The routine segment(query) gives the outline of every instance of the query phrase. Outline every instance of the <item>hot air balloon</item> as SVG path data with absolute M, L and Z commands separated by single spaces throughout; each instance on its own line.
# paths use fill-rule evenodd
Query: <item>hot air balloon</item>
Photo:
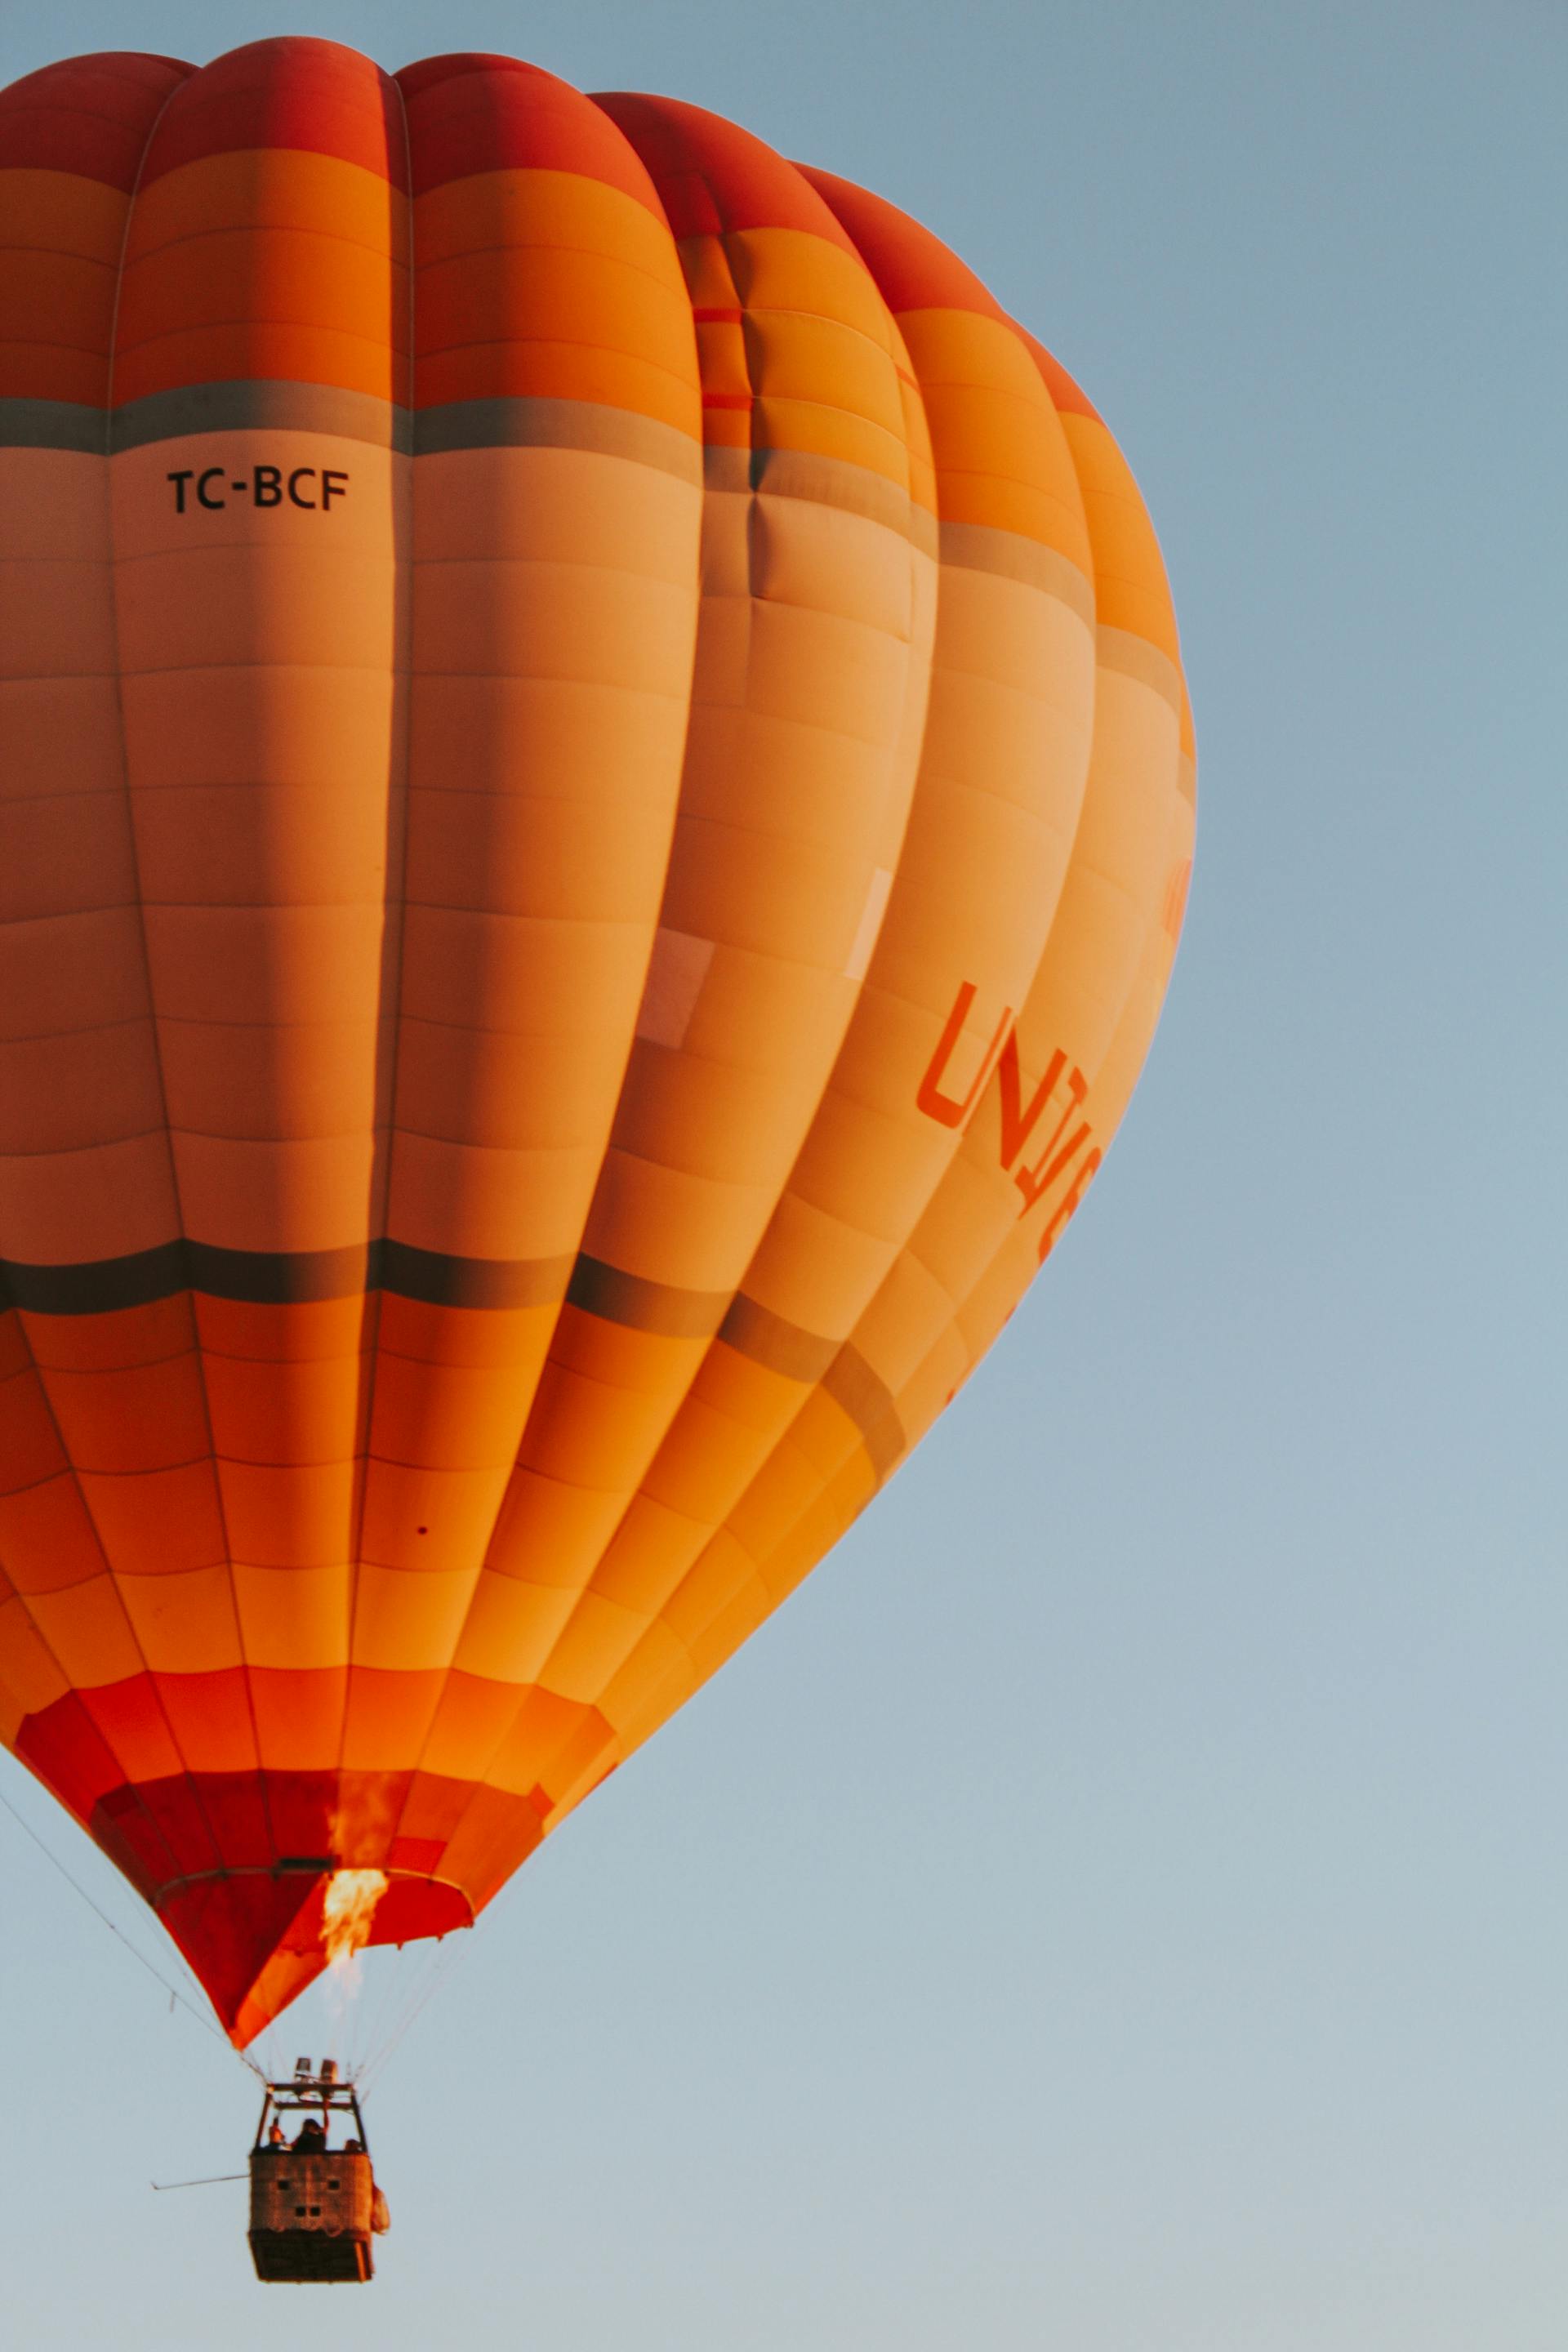
M 331 1936 L 400 1943 L 468 1926 L 536 1846 L 761 1625 L 877 1494 L 989 1348 L 1087 1192 L 1145 1058 L 1179 935 L 1194 829 L 1193 743 L 1170 596 L 1149 518 L 1110 432 L 1079 386 L 935 237 L 889 205 L 675 100 L 583 94 L 507 57 L 443 56 L 395 75 L 325 41 L 268 39 L 201 67 L 118 52 L 47 67 L 0 97 L 0 1737 L 147 1898 L 241 2046 L 322 1969 Z

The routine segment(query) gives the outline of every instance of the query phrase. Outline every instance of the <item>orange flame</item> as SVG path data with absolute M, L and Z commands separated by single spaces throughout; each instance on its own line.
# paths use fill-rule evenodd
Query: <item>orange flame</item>
M 333 1873 L 324 1895 L 321 1936 L 330 1968 L 339 1971 L 347 1969 L 368 1940 L 376 1907 L 389 1885 L 386 1874 L 377 1869 L 342 1869 Z

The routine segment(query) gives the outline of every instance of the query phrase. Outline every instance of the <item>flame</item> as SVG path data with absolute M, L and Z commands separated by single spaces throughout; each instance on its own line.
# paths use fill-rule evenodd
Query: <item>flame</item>
M 376 1907 L 388 1887 L 387 1874 L 379 1869 L 340 1869 L 332 1874 L 323 1898 L 321 1937 L 330 1967 L 336 1972 L 351 1969 L 356 1954 L 367 1944 Z

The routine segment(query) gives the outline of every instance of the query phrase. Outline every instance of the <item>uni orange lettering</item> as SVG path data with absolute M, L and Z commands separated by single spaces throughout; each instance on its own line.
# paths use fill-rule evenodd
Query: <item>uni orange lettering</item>
M 960 1129 L 974 1107 L 1013 1019 L 1012 1008 L 1004 1007 L 1002 1017 L 978 1066 L 966 1094 L 960 1099 L 942 1093 L 940 1087 L 977 992 L 976 984 L 966 982 L 960 985 L 952 1008 L 917 1093 L 917 1107 L 946 1128 Z

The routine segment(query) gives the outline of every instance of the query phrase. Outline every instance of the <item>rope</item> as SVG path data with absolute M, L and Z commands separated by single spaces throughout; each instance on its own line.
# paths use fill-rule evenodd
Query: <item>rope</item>
M 214 2021 L 195 2006 L 139 1948 L 90 1895 L 0 1788 L 0 1804 L 99 1919 L 169 1995 L 171 2005 L 178 2003 L 201 2027 L 226 2048 L 233 2046 Z M 260 2078 L 260 2070 L 244 2051 L 234 2053 Z
M 361 2096 L 367 2099 L 372 2087 L 421 2013 L 455 1969 L 462 1955 L 461 1946 L 455 1943 L 444 1951 L 438 1951 L 426 1978 L 416 1988 L 382 2043 L 373 2052 L 359 2080 Z

